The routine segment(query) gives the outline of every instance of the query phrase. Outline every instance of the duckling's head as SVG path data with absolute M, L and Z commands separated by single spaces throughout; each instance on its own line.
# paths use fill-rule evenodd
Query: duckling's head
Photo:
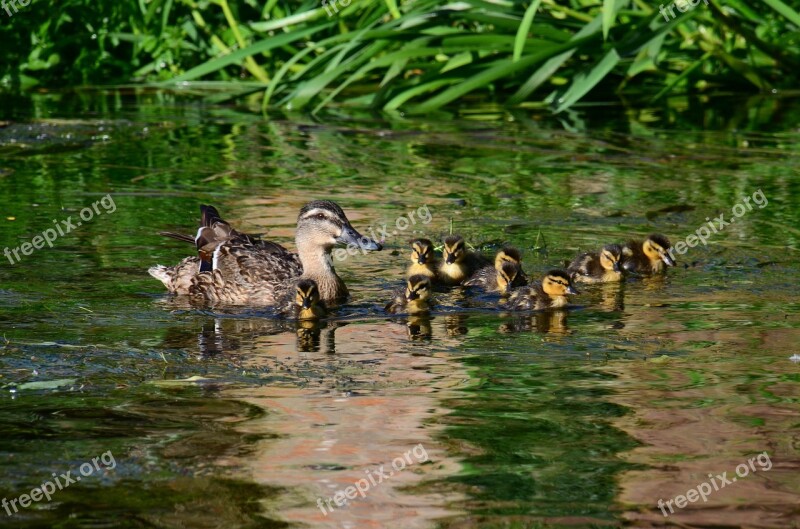
M 412 251 L 411 254 L 411 259 L 412 263 L 422 265 L 430 264 L 434 255 L 434 247 L 432 242 L 427 239 L 416 239 L 411 242 Z
M 296 284 L 295 303 L 300 310 L 301 314 L 308 312 L 313 313 L 315 309 L 319 310 L 322 306 L 320 292 L 317 284 L 314 280 L 308 279 L 302 279 Z
M 578 292 L 575 288 L 569 275 L 566 271 L 556 269 L 548 272 L 542 282 L 542 286 L 545 293 L 552 297 L 557 297 L 566 296 L 572 294 L 578 294 Z
M 429 277 L 421 274 L 417 274 L 407 278 L 407 285 L 405 295 L 406 300 L 410 302 L 417 300 L 424 301 L 429 300 L 431 288 L 431 282 Z
M 518 249 L 511 247 L 505 247 L 496 254 L 495 261 L 495 268 L 499 273 L 504 262 L 505 263 L 511 263 L 519 265 L 521 264 L 521 255 Z
M 673 257 L 668 253 L 671 248 L 671 244 L 666 236 L 659 234 L 650 234 L 643 243 L 643 251 L 650 261 L 653 262 L 663 261 L 668 266 L 675 266 L 676 263 Z
M 351 245 L 366 251 L 376 251 L 382 249 L 382 245 L 375 241 L 362 235 L 353 228 L 342 209 L 332 201 L 312 201 L 304 206 L 299 213 L 297 224 L 296 239 L 298 249 L 309 246 L 322 248 L 329 252 L 334 245 L 339 244 Z
M 466 244 L 463 238 L 459 235 L 452 235 L 445 238 L 444 241 L 443 257 L 446 264 L 460 263 L 466 256 Z
M 497 272 L 497 279 L 498 289 L 503 293 L 509 292 L 514 282 L 520 273 L 521 272 L 520 265 L 514 262 L 503 262 Z
M 600 261 L 602 268 L 608 271 L 621 272 L 621 264 L 623 253 L 622 245 L 616 244 L 610 244 L 605 246 L 604 246 L 600 252 Z

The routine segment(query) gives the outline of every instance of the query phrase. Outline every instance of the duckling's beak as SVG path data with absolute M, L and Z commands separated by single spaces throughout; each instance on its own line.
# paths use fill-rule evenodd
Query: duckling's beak
M 446 264 L 452 264 L 455 262 L 456 258 L 454 253 L 447 253 L 446 257 L 445 255 L 445 260 Z
M 676 262 L 673 257 L 666 252 L 660 254 L 661 257 L 664 262 L 667 266 L 675 266 Z
M 423 265 L 426 264 L 426 259 L 424 255 L 419 255 L 421 256 L 418 256 L 417 262 L 419 265 Z
M 351 226 L 348 224 L 343 227 L 342 232 L 336 240 L 337 243 L 348 245 L 352 245 L 367 251 L 379 251 L 383 248 L 381 244 L 359 233 Z
M 301 308 L 306 309 L 311 308 L 312 304 L 312 299 L 309 297 L 304 297 L 302 303 Z
M 410 302 L 411 301 L 418 299 L 420 297 L 418 293 L 414 291 L 410 291 L 408 292 L 407 293 L 407 298 Z
M 580 292 L 571 285 L 567 287 L 567 293 L 573 295 L 578 295 Z
M 622 271 L 619 260 L 613 263 L 613 271 L 617 272 L 621 272 Z

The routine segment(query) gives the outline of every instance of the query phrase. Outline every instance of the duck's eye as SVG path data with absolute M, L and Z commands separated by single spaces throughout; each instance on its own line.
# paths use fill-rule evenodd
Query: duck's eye
M 320 213 L 319 213 L 315 215 L 315 218 L 319 220 L 324 220 L 326 218 L 324 214 Z

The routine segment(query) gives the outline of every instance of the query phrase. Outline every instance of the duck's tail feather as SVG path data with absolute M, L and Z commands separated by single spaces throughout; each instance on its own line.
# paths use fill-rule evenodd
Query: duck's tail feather
M 172 232 L 162 231 L 158 233 L 159 235 L 194 244 L 196 239 L 190 235 L 181 234 Z

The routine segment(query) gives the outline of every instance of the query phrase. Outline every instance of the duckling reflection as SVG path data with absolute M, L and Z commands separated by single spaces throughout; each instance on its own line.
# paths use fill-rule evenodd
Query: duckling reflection
M 568 311 L 560 310 L 550 310 L 541 312 L 524 314 L 514 313 L 504 313 L 510 319 L 499 326 L 498 331 L 502 333 L 515 333 L 535 331 L 542 334 L 563 335 L 569 335 L 570 331 L 567 324 L 568 318 Z
M 453 314 L 449 314 L 444 317 L 445 329 L 448 336 L 460 336 L 468 334 L 468 328 L 466 324 L 468 317 L 466 314 L 460 313 L 455 313 Z
M 431 318 L 429 314 L 425 313 L 418 313 L 409 316 L 406 322 L 406 326 L 408 337 L 412 340 L 429 340 L 432 336 Z

